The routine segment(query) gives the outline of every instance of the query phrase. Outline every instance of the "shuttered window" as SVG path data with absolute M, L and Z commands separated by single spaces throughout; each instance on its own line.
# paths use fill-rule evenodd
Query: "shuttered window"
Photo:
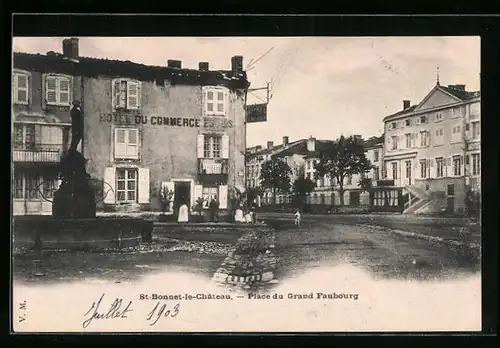
M 45 103 L 49 105 L 68 106 L 71 104 L 72 95 L 71 91 L 72 87 L 72 77 L 68 76 L 58 75 L 45 75 Z
M 112 110 L 122 109 L 135 110 L 140 109 L 141 103 L 141 83 L 142 82 L 128 79 L 113 79 L 112 82 Z
M 205 116 L 226 116 L 228 109 L 228 92 L 227 88 L 223 87 L 214 87 L 208 86 L 202 88 L 203 98 L 203 110 Z
M 115 128 L 115 138 L 114 155 L 115 159 L 139 159 L 139 133 L 138 129 L 134 128 Z
M 13 102 L 17 104 L 29 104 L 30 90 L 30 77 L 28 73 L 20 72 L 14 72 L 12 82 Z

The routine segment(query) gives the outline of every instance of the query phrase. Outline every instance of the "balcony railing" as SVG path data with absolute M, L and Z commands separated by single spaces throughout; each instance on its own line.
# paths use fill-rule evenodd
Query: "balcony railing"
M 212 175 L 227 174 L 228 172 L 228 160 L 226 159 L 215 159 L 205 158 L 199 160 L 199 174 L 208 175 Z
M 228 159 L 211 159 L 205 158 L 203 159 L 199 159 L 198 176 L 201 183 L 208 184 L 213 184 L 217 183 L 226 182 L 228 178 Z
M 24 144 L 20 145 L 14 145 L 13 152 L 13 161 L 16 162 L 44 163 L 56 163 L 60 161 L 60 157 L 62 152 L 63 146 L 62 144 Z

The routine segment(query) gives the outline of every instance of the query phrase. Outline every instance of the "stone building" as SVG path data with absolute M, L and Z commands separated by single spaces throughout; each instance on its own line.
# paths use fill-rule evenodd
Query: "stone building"
M 461 213 L 465 211 L 466 194 L 468 190 L 479 194 L 481 184 L 480 175 L 481 171 L 480 146 L 480 92 L 470 92 L 465 90 L 465 85 L 457 85 L 441 86 L 439 81 L 421 102 L 412 106 L 409 100 L 403 101 L 403 109 L 383 119 L 385 129 L 384 156 L 384 163 L 386 178 L 394 181 L 394 185 L 405 188 L 403 192 L 406 198 L 405 213 L 437 213 L 445 211 L 457 213 Z
M 165 66 L 147 66 L 139 63 L 84 57 L 78 55 L 78 39 L 66 39 L 63 45 L 63 54 L 53 53 L 42 55 L 14 53 L 14 67 L 41 76 L 33 78 L 32 85 L 35 90 L 40 89 L 45 97 L 39 101 L 43 105 L 55 92 L 58 112 L 62 113 L 61 120 L 65 121 L 64 126 L 68 126 L 70 101 L 79 100 L 82 105 L 84 117 L 84 132 L 81 151 L 88 160 L 87 169 L 96 183 L 100 183 L 100 195 L 97 199 L 99 208 L 110 211 L 161 210 L 159 195 L 162 188 L 167 188 L 171 192 L 174 209 L 185 203 L 192 207 L 198 198 L 204 198 L 207 204 L 214 197 L 218 198 L 221 210 L 228 209 L 236 188 L 244 189 L 245 183 L 245 100 L 249 83 L 243 68 L 242 56 L 231 57 L 231 70 L 210 71 L 208 62 L 200 62 L 196 69 L 183 68 L 180 61 L 169 59 Z M 50 108 L 42 112 L 46 118 L 53 114 Z M 61 152 L 67 140 L 61 139 Z M 54 162 L 59 162 L 59 156 L 54 156 Z

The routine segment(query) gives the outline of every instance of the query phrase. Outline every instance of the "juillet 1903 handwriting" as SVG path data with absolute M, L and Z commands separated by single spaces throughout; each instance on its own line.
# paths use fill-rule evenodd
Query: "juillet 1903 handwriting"
M 115 298 L 108 307 L 102 302 L 105 296 L 104 292 L 97 301 L 94 301 L 89 309 L 84 315 L 84 320 L 82 324 L 83 328 L 87 328 L 95 320 L 112 320 L 127 319 L 128 317 L 133 311 L 132 305 L 134 301 L 129 301 L 126 305 L 123 298 Z M 179 314 L 180 302 L 171 307 L 165 303 L 158 301 L 147 315 L 145 319 L 149 324 L 151 326 L 155 325 L 161 318 L 174 318 Z

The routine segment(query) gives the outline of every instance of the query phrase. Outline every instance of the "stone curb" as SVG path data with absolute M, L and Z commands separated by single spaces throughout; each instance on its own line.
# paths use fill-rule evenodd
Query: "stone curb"
M 385 228 L 380 226 L 372 225 L 359 225 L 366 227 L 385 231 L 389 230 L 397 234 L 408 237 L 412 237 L 426 240 L 439 243 L 452 245 L 457 246 L 466 246 L 472 249 L 481 249 L 481 245 L 476 243 L 472 243 L 466 244 L 466 243 L 454 240 L 449 240 L 439 237 L 423 234 L 411 232 L 395 229 Z

